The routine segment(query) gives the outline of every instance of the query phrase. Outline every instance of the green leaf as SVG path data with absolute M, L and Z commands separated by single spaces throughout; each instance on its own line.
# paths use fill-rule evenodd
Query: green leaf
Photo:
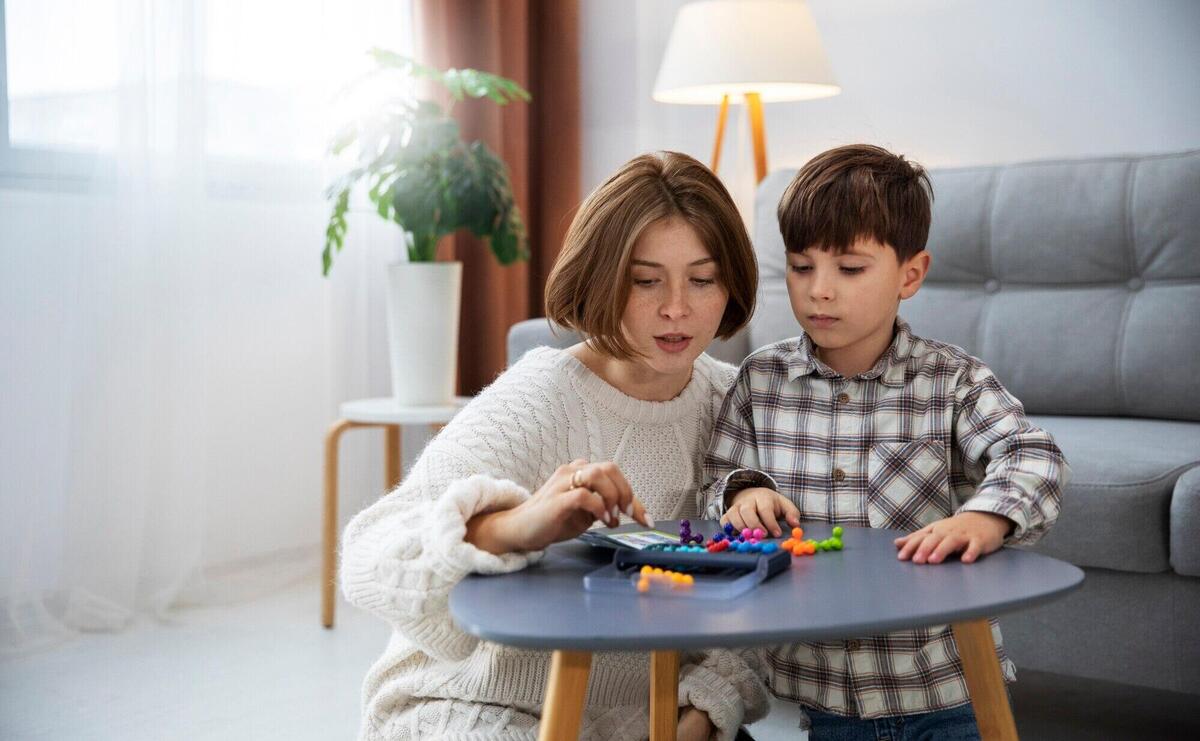
M 334 250 L 340 251 L 344 244 L 344 239 L 347 229 L 347 224 L 345 216 L 348 209 L 350 187 L 348 186 L 341 190 L 336 199 L 326 230 L 326 237 L 324 249 L 322 253 L 322 265 L 323 275 L 327 277 L 332 264 Z
M 330 149 L 337 154 L 356 146 L 356 167 L 329 187 L 326 195 L 333 203 L 322 256 L 323 273 L 328 275 L 334 255 L 344 247 L 350 192 L 363 177 L 369 181 L 367 196 L 379 216 L 399 224 L 413 238 L 407 249 L 412 260 L 434 260 L 439 237 L 464 228 L 486 240 L 502 265 L 529 257 L 524 224 L 513 197 L 506 165 L 481 142 L 463 143 L 458 122 L 433 100 L 409 100 L 404 87 L 360 121 L 344 126 L 331 141 Z M 486 98 L 500 105 L 531 99 L 530 93 L 513 80 L 474 69 L 438 70 L 386 49 L 375 48 L 369 51 L 376 64 L 375 72 L 432 80 L 446 89 L 452 102 L 469 98 Z

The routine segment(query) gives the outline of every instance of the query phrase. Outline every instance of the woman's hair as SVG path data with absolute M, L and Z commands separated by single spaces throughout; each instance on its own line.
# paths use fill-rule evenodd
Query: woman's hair
M 597 350 L 618 359 L 630 359 L 637 354 L 621 331 L 621 321 L 630 293 L 630 262 L 635 243 L 648 227 L 662 219 L 679 218 L 691 226 L 716 262 L 719 280 L 730 296 L 716 336 L 727 339 L 744 326 L 753 312 L 757 285 L 757 265 L 752 246 L 741 217 L 727 190 L 713 172 L 689 155 L 666 151 L 634 157 L 586 198 L 572 222 L 545 288 L 545 313 L 550 320 L 582 333 Z

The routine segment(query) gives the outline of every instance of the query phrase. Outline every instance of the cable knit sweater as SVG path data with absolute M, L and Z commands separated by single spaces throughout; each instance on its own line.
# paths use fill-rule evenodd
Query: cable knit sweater
M 540 559 L 541 552 L 495 556 L 465 542 L 466 522 L 477 513 L 520 504 L 548 479 L 557 466 L 578 458 L 617 463 L 654 519 L 695 517 L 701 462 L 722 397 L 734 379 L 735 369 L 702 354 L 695 363 L 691 380 L 678 397 L 664 403 L 636 400 L 613 388 L 565 351 L 542 347 L 529 352 L 470 403 L 428 445 L 401 486 L 354 517 L 344 534 L 341 573 L 344 594 L 349 601 L 384 618 L 393 628 L 391 641 L 364 681 L 361 740 L 372 741 L 425 738 L 535 740 L 549 666 L 549 652 L 512 648 L 474 638 L 456 628 L 447 610 L 450 589 L 467 574 L 512 572 Z M 765 714 L 767 694 L 753 671 L 735 652 L 715 650 L 682 654 L 679 702 L 706 711 L 722 739 L 732 739 L 738 726 Z M 645 652 L 600 652 L 593 657 L 582 736 L 588 739 L 645 739 L 648 734 L 649 661 Z

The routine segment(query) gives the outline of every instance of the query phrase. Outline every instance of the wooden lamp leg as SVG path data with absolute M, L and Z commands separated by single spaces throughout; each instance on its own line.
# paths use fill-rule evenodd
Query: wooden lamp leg
M 585 703 L 592 653 L 584 651 L 557 650 L 553 652 L 542 716 L 540 722 L 539 741 L 561 741 L 578 738 Z
M 982 741 L 1014 741 L 1018 739 L 1014 719 L 1010 708 L 999 661 L 996 655 L 989 619 L 984 618 L 951 625 L 955 637 L 980 734 Z
M 715 174 L 718 170 L 729 105 L 729 95 L 723 95 L 718 114 L 716 131 L 711 162 L 711 169 Z
M 671 649 L 651 652 L 650 741 L 675 741 L 678 721 L 678 690 L 680 653 Z
M 747 103 L 752 135 L 756 175 L 756 182 L 760 184 L 767 174 L 767 164 L 764 117 L 761 96 L 757 93 L 745 93 L 745 99 Z

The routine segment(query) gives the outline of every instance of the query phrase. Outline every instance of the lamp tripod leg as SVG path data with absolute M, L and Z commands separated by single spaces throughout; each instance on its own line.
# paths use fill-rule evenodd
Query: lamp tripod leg
M 722 99 L 718 113 L 716 133 L 714 143 L 711 164 L 711 169 L 715 174 L 718 170 L 725 127 L 727 119 L 729 104 L 729 95 L 725 94 Z

